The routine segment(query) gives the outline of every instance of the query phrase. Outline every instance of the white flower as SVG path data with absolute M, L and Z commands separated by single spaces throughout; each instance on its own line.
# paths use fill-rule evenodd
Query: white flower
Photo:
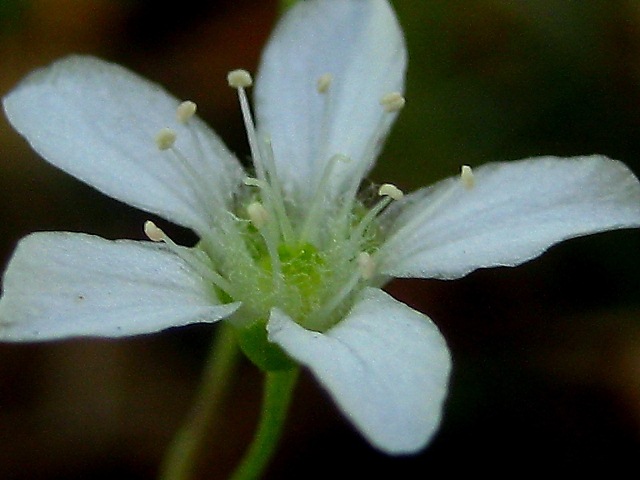
M 5 274 L 0 309 L 0 338 L 6 341 L 37 341 L 79 336 L 117 337 L 156 331 L 195 322 L 213 322 L 226 318 L 239 327 L 247 354 L 270 369 L 281 350 L 312 371 L 346 415 L 373 445 L 389 453 L 409 453 L 423 448 L 439 425 L 450 369 L 450 356 L 443 338 L 429 318 L 390 297 L 379 288 L 391 277 L 458 278 L 478 268 L 523 263 L 561 240 L 602 230 L 640 226 L 640 183 L 623 164 L 600 156 L 560 159 L 551 157 L 489 164 L 405 196 L 394 185 L 381 185 L 377 201 L 358 199 L 358 186 L 373 164 L 388 129 L 404 103 L 403 90 L 406 55 L 402 33 L 387 0 L 310 0 L 298 3 L 279 24 L 266 49 L 255 88 L 256 131 L 245 94 L 253 79 L 244 71 L 231 72 L 228 82 L 238 90 L 252 150 L 256 178 L 249 178 L 237 160 L 196 116 L 193 102 L 180 103 L 160 88 L 117 66 L 87 57 L 69 57 L 31 75 L 3 100 L 9 121 L 45 159 L 108 195 L 194 230 L 201 240 L 194 249 L 176 245 L 150 221 L 144 229 L 151 242 L 111 241 L 76 233 L 34 233 L 20 242 Z

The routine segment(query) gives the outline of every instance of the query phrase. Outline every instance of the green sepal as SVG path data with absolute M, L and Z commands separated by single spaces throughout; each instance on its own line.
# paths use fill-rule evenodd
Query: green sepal
M 264 371 L 288 370 L 297 366 L 284 351 L 277 345 L 269 341 L 267 337 L 266 322 L 259 320 L 248 326 L 240 329 L 238 332 L 238 343 L 241 349 L 248 358 L 259 368 Z

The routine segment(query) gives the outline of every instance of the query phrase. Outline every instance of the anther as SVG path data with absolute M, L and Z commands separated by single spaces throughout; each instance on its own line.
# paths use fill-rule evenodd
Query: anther
M 357 262 L 358 266 L 361 276 L 364 280 L 369 280 L 374 276 L 376 264 L 371 255 L 366 252 L 360 252 L 357 258 Z
M 183 124 L 186 124 L 190 118 L 191 118 L 195 115 L 197 108 L 196 104 L 191 101 L 184 101 L 177 107 L 176 112 L 176 117 L 178 121 Z
M 378 193 L 379 196 L 385 196 L 397 201 L 398 200 L 402 199 L 404 195 L 402 191 L 394 185 L 386 183 L 380 186 Z
M 396 112 L 402 109 L 406 102 L 405 97 L 401 93 L 397 92 L 386 93 L 381 99 L 380 102 L 386 112 Z
M 329 73 L 325 73 L 318 78 L 317 83 L 317 91 L 321 94 L 322 94 L 326 93 L 329 89 L 331 85 L 333 80 L 333 76 Z
M 461 168 L 460 179 L 464 187 L 468 190 L 472 189 L 475 184 L 475 180 L 472 169 L 469 165 L 463 165 Z
M 250 73 L 245 70 L 241 69 L 237 69 L 232 71 L 228 73 L 227 78 L 229 86 L 236 88 L 243 88 L 250 87 L 253 83 Z
M 246 208 L 247 214 L 252 224 L 259 230 L 266 224 L 269 219 L 269 213 L 261 203 L 257 202 L 251 202 Z
M 158 149 L 162 150 L 166 150 L 172 147 L 174 144 L 177 136 L 175 131 L 169 128 L 162 128 L 158 133 L 155 138 L 156 146 L 157 144 Z
M 154 222 L 147 220 L 144 224 L 144 233 L 151 241 L 156 242 L 160 242 L 164 241 L 167 237 L 163 230 L 156 226 Z

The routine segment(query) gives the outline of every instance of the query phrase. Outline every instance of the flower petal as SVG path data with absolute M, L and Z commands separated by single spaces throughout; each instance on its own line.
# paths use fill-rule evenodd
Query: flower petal
M 242 178 L 242 168 L 210 129 L 197 118 L 192 118 L 186 126 L 176 121 L 176 108 L 181 103 L 158 86 L 119 66 L 89 57 L 73 56 L 61 60 L 30 75 L 3 99 L 5 111 L 12 124 L 46 160 L 106 194 L 137 207 L 160 215 L 176 223 L 202 231 L 206 228 L 213 202 L 228 199 Z M 176 148 L 188 160 L 182 161 L 173 150 L 159 151 L 155 141 L 156 134 L 164 127 L 170 127 L 177 132 Z
M 21 241 L 5 273 L 3 284 L 4 292 L 0 300 L 0 341 L 38 341 L 80 336 L 117 337 L 160 331 L 166 328 L 200 322 L 214 322 L 229 315 L 238 308 L 238 304 L 218 305 L 211 286 L 176 255 L 166 250 L 160 245 L 148 242 L 112 241 L 89 235 L 59 232 L 32 234 Z
M 425 316 L 394 299 L 379 289 L 367 288 L 346 319 L 324 333 L 306 330 L 280 311 L 274 311 L 268 324 L 269 339 L 279 345 L 296 360 L 310 368 L 319 380 L 328 390 L 344 413 L 373 445 L 388 453 L 399 454 L 415 452 L 425 446 L 438 427 L 446 394 L 451 363 L 449 352 L 443 338 L 433 323 Z
M 392 276 L 451 279 L 461 277 L 478 268 L 498 266 L 515 266 L 539 255 L 552 245 L 568 238 L 609 230 L 640 226 L 640 183 L 623 163 L 593 154 L 587 157 L 564 158 L 546 157 L 518 161 L 487 164 L 474 171 L 474 187 L 465 188 L 459 178 L 451 178 L 405 197 L 406 202 L 399 205 L 400 214 L 388 226 L 393 233 L 381 253 L 381 271 Z
M 403 91 L 406 57 L 403 35 L 394 13 L 386 0 L 354 1 L 323 1 L 312 0 L 297 3 L 280 22 L 263 55 L 255 90 L 256 115 L 260 129 L 271 137 L 278 172 L 289 192 L 295 187 L 302 194 L 313 193 L 330 157 L 336 154 L 346 155 L 351 161 L 337 163 L 333 172 L 333 188 L 340 189 L 340 181 L 346 181 L 355 175 L 360 179 L 371 166 L 395 115 L 383 112 L 380 101 L 384 94 Z M 317 89 L 318 78 L 328 73 L 334 77 L 327 94 L 320 94 Z

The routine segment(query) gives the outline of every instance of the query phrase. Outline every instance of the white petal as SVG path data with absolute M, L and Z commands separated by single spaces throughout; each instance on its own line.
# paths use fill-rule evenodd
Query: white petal
M 339 0 L 329 1 L 311 0 L 297 3 L 279 24 L 263 55 L 255 90 L 256 113 L 260 129 L 271 137 L 278 171 L 287 189 L 295 187 L 302 193 L 313 192 L 314 182 L 318 181 L 329 158 L 336 154 L 347 155 L 352 161 L 336 164 L 333 188 L 340 189 L 339 180 L 363 174 L 372 163 L 396 114 L 387 114 L 384 119 L 380 99 L 389 92 L 403 92 L 406 52 L 403 36 L 394 13 L 386 0 L 352 1 Z M 326 95 L 319 94 L 316 87 L 318 79 L 327 72 L 333 76 L 333 81 Z
M 200 322 L 213 322 L 230 315 L 239 304 L 218 305 L 211 286 L 176 255 L 165 250 L 162 246 L 148 242 L 111 241 L 88 235 L 68 233 L 35 233 L 20 242 L 4 276 L 3 295 L 0 299 L 0 341 L 39 341 L 81 336 L 116 337 L 154 332 L 171 327 Z
M 159 87 L 119 66 L 90 57 L 72 56 L 31 74 L 4 98 L 4 108 L 11 123 L 46 160 L 106 194 L 137 207 L 160 215 L 176 223 L 202 231 L 207 226 L 212 200 L 228 198 L 242 177 L 241 167 L 211 130 L 197 118 L 192 118 L 186 127 L 176 121 L 176 108 L 181 103 Z M 167 126 L 177 132 L 176 146 L 188 159 L 189 167 L 185 167 L 170 150 L 160 152 L 155 142 L 156 133 Z
M 373 445 L 388 453 L 399 454 L 415 452 L 425 446 L 438 427 L 446 394 L 451 363 L 449 352 L 443 338 L 433 323 L 427 317 L 392 298 L 381 290 L 369 288 L 345 319 L 324 334 L 303 329 L 282 312 L 274 311 L 268 325 L 269 339 L 279 345 L 296 360 L 309 367 L 321 383 L 332 395 L 340 408 Z
M 488 164 L 474 170 L 474 187 L 465 188 L 459 178 L 450 178 L 406 197 L 406 203 L 400 206 L 401 213 L 389 227 L 393 234 L 383 249 L 381 271 L 393 276 L 450 279 L 460 277 L 478 268 L 497 266 L 515 266 L 539 255 L 552 245 L 568 238 L 614 229 L 640 226 L 640 183 L 623 163 L 600 156 L 565 158 L 546 157 L 510 162 Z

